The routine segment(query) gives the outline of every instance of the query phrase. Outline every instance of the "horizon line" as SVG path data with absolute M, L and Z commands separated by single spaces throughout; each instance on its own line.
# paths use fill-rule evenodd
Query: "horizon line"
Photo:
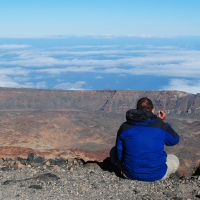
M 143 91 L 156 92 L 178 92 L 187 94 L 191 95 L 195 95 L 200 94 L 200 93 L 191 93 L 179 90 L 162 90 L 164 89 L 158 90 L 140 90 L 134 89 L 136 90 L 128 89 L 64 89 L 66 90 L 60 89 L 55 89 L 51 88 L 53 89 L 48 88 L 44 89 L 46 88 L 36 88 L 20 87 L 0 87 L 0 90 L 3 89 L 19 90 L 21 89 L 22 90 L 35 90 L 52 91 L 64 91 L 62 92 L 67 91 L 83 91 L 81 92 L 86 91 L 140 91 L 145 92 Z
M 154 35 L 85 35 L 71 34 L 65 35 L 47 35 L 33 36 L 29 35 L 19 36 L 0 36 L 0 39 L 51 39 L 58 38 L 56 39 L 73 38 L 84 38 L 84 37 L 99 38 L 111 39 L 118 38 L 175 38 L 196 37 L 200 37 L 200 35 L 170 35 L 172 36 L 166 35 L 162 35 L 158 36 Z

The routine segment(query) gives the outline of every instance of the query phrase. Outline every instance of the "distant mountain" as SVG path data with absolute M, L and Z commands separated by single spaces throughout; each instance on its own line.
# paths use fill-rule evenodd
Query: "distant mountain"
M 87 160 L 101 160 L 108 156 L 109 149 L 114 145 L 115 141 L 116 133 L 121 123 L 125 121 L 125 112 L 129 109 L 134 108 L 138 99 L 142 97 L 149 97 L 154 103 L 156 110 L 163 109 L 168 113 L 168 120 L 174 128 L 181 136 L 181 140 L 180 144 L 172 148 L 167 148 L 167 151 L 175 153 L 181 158 L 181 170 L 188 173 L 200 162 L 200 149 L 199 145 L 200 133 L 200 93 L 195 95 L 177 91 L 120 91 L 112 90 L 90 91 L 64 91 L 46 90 L 24 89 L 0 88 L 0 156 L 4 157 L 23 156 L 27 155 L 27 152 L 34 151 L 49 157 L 56 155 L 66 157 L 74 154 Z
M 72 108 L 91 111 L 103 111 L 117 113 L 123 113 L 127 110 L 134 107 L 138 99 L 142 97 L 148 97 L 153 100 L 155 108 L 160 109 L 164 109 L 172 116 L 189 118 L 200 119 L 200 93 L 195 95 L 177 91 L 122 91 L 110 90 L 88 91 L 65 91 L 26 89 L 20 89 L 0 88 L 0 110 L 15 109 L 35 109 L 39 110 L 60 109 L 65 109 Z

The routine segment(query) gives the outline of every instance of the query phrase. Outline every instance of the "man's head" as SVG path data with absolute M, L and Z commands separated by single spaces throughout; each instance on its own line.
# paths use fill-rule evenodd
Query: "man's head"
M 140 110 L 144 110 L 149 111 L 153 113 L 154 113 L 155 109 L 154 109 L 152 101 L 146 97 L 143 97 L 145 98 L 140 98 L 142 99 L 138 100 L 137 105 L 137 109 Z

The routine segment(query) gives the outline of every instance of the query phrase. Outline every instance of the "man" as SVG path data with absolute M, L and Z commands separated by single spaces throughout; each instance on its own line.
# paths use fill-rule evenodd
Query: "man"
M 179 159 L 174 155 L 167 155 L 164 149 L 164 145 L 172 146 L 178 143 L 180 138 L 179 136 L 166 121 L 166 113 L 160 109 L 157 115 L 154 114 L 155 110 L 153 104 L 151 100 L 145 97 L 140 99 L 137 103 L 137 109 L 132 109 L 126 112 L 126 118 L 127 121 L 122 124 L 117 133 L 116 146 L 111 150 L 110 155 L 111 162 L 118 166 L 118 167 L 126 177 L 133 180 L 148 181 L 154 181 L 164 179 L 168 177 L 172 173 L 176 172 L 179 166 Z

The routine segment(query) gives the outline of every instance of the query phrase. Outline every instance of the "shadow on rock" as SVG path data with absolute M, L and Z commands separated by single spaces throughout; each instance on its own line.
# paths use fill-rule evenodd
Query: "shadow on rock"
M 55 181 L 59 180 L 60 178 L 57 176 L 53 174 L 49 173 L 44 173 L 46 174 L 42 174 L 35 177 L 22 179 L 20 180 L 6 180 L 6 181 L 2 183 L 2 185 L 6 185 L 15 184 L 19 182 L 27 181 L 32 180 L 37 180 L 46 182 Z
M 84 162 L 84 166 L 87 167 L 89 167 L 91 164 L 95 164 L 103 170 L 105 171 L 114 172 L 116 175 L 117 176 L 121 178 L 124 178 L 124 176 L 122 175 L 120 170 L 112 163 L 111 164 L 110 157 L 108 157 L 104 159 L 103 162 L 95 161 L 90 161 Z M 95 169 L 94 165 L 92 165 L 94 167 Z

